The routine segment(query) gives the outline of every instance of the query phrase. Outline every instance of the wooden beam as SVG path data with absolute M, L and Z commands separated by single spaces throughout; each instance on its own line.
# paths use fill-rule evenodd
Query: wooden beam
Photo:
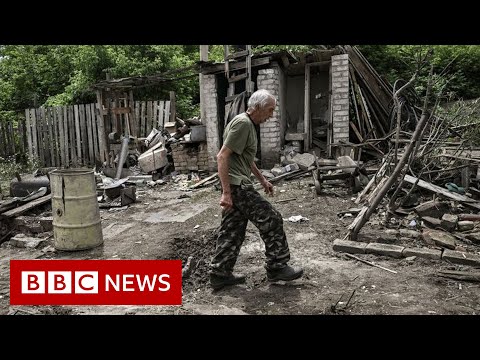
M 310 90 L 310 66 L 307 64 L 305 67 L 305 71 L 304 94 L 304 133 L 306 134 L 306 138 L 304 142 L 304 152 L 308 152 L 310 147 Z
M 228 82 L 231 83 L 243 80 L 248 78 L 248 74 L 244 73 L 242 74 L 241 74 L 228 78 Z
M 4 217 L 8 218 L 13 217 L 20 215 L 29 210 L 39 205 L 46 203 L 51 200 L 52 193 L 44 196 L 37 199 L 31 201 L 23 205 L 13 209 L 5 212 L 0 215 L 0 217 Z
M 170 122 L 175 122 L 176 120 L 176 95 L 174 91 L 170 91 Z
M 328 94 L 328 105 L 329 103 L 327 110 L 327 157 L 331 158 L 332 156 L 333 131 L 333 96 L 332 82 L 333 84 L 332 77 L 332 66 L 329 67 L 328 81 L 328 85 L 329 89 Z
M 225 71 L 225 64 L 223 63 L 218 63 L 220 64 L 209 65 L 208 68 L 202 70 L 203 75 L 204 74 L 213 74 L 220 73 Z M 261 57 L 263 58 L 252 59 L 251 66 L 252 68 L 269 64 L 271 60 L 270 57 Z M 246 68 L 246 63 L 244 62 L 241 62 L 237 63 L 232 63 L 231 62 L 229 71 L 241 70 Z
M 247 93 L 247 96 L 250 96 L 253 92 L 254 86 L 251 80 L 251 60 L 252 62 L 251 55 L 251 45 L 247 45 L 247 50 L 246 48 L 247 54 L 245 55 L 246 57 L 246 65 L 247 77 L 246 84 L 245 88 Z
M 415 185 L 418 179 L 417 186 L 431 191 L 453 200 L 459 201 L 465 205 L 480 210 L 480 203 L 466 196 L 457 193 L 451 192 L 448 190 L 434 184 L 429 183 L 423 180 L 417 178 L 410 175 L 406 174 L 403 180 Z
M 345 46 L 351 63 L 359 75 L 363 80 L 367 84 L 369 84 L 369 88 L 376 100 L 380 103 L 383 111 L 388 115 L 389 105 L 393 95 L 391 91 L 378 75 L 368 64 L 359 52 L 354 48 L 350 46 Z
M 236 52 L 232 54 L 227 55 L 226 59 L 228 60 L 235 59 L 247 56 L 249 53 L 249 51 L 248 50 L 244 50 L 242 51 Z
M 218 176 L 218 173 L 214 173 L 214 174 L 207 177 L 195 184 L 191 186 L 189 186 L 189 189 L 194 189 L 201 186 L 207 182 L 213 179 Z
M 112 114 L 118 115 L 121 114 L 126 114 L 131 112 L 131 108 L 129 107 L 119 107 L 115 108 L 112 108 L 111 110 Z
M 442 271 L 438 271 L 436 275 L 443 277 L 459 280 L 475 282 L 480 282 L 480 272 L 454 271 L 456 270 L 446 270 Z
M 97 104 L 96 119 L 98 135 L 99 149 L 99 159 L 102 165 L 103 165 L 106 159 L 106 155 L 108 152 L 107 143 L 104 124 L 104 120 L 103 103 L 102 94 L 100 90 L 96 90 L 97 100 Z

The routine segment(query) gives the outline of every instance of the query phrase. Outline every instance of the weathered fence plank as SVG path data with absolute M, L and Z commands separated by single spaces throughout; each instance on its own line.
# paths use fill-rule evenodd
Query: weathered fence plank
M 44 164 L 44 166 L 49 166 L 45 164 L 44 150 L 43 137 L 44 128 L 43 130 L 44 116 L 44 110 L 42 113 L 42 108 L 38 108 L 35 112 L 36 112 L 37 132 L 37 145 L 39 162 L 40 164 Z
M 47 127 L 48 131 L 48 140 L 47 145 L 50 150 L 50 166 L 56 166 L 55 159 L 55 143 L 53 133 L 54 133 L 53 128 L 53 117 L 52 108 L 50 107 L 45 109 Z
M 82 154 L 81 159 L 82 159 L 81 163 L 82 165 L 86 165 L 87 164 L 89 160 L 88 156 L 87 139 L 87 130 L 86 125 L 85 110 L 85 106 L 86 105 L 83 104 L 79 105 L 79 118 L 81 133 L 81 144 Z
M 149 135 L 152 130 L 152 124 L 153 106 L 152 101 L 148 101 L 147 104 L 147 109 L 146 128 L 146 132 L 147 136 Z
M 32 134 L 31 136 L 33 144 L 33 157 L 37 158 L 39 155 L 38 150 L 37 131 L 36 113 L 36 109 L 31 109 L 30 112 L 31 118 Z
M 159 117 L 158 126 L 163 128 L 165 124 L 164 115 L 164 111 L 165 101 L 161 100 L 160 102 L 159 109 Z
M 159 100 L 139 101 L 133 101 L 133 97 L 130 93 L 130 97 L 118 99 L 108 110 L 104 110 L 100 102 L 101 98 L 97 97 L 98 103 L 50 107 L 50 108 L 25 109 L 25 118 L 20 115 L 15 128 L 13 121 L 1 120 L 0 125 L 0 156 L 11 155 L 21 152 L 28 152 L 29 157 L 38 160 L 39 166 L 48 167 L 65 167 L 91 166 L 102 164 L 106 160 L 108 147 L 106 129 L 115 130 L 124 135 L 129 129 L 132 136 L 139 138 L 147 137 L 153 128 L 161 129 L 170 119 L 170 101 Z
M 59 134 L 58 125 L 58 121 L 57 108 L 52 106 L 51 111 L 52 109 L 53 121 L 53 131 L 55 147 L 54 153 L 55 157 L 55 166 L 59 167 L 61 166 L 60 151 Z
M 59 165 L 64 167 L 67 162 L 65 156 L 65 144 L 64 133 L 63 110 L 61 107 L 57 106 L 56 105 L 55 110 L 58 129 L 58 144 L 59 154 Z
M 89 155 L 88 161 L 89 165 L 94 163 L 94 147 L 92 129 L 92 123 L 91 118 L 90 105 L 86 105 L 85 109 L 86 123 L 86 127 L 87 137 L 86 146 L 88 146 L 88 157 Z
M 76 152 L 75 135 L 75 131 L 74 110 L 74 106 L 69 104 L 68 108 L 68 112 L 67 116 L 68 120 L 69 140 L 69 148 L 71 156 L 70 158 L 71 160 L 69 166 L 77 167 L 77 156 Z
M 31 109 L 26 109 L 25 111 L 26 125 L 25 134 L 27 138 L 28 148 L 28 153 L 30 158 L 33 159 L 33 149 L 31 131 L 31 121 L 30 119 Z

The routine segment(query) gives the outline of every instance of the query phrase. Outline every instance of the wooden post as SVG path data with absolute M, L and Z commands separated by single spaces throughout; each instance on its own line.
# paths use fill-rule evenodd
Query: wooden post
M 225 71 L 225 75 L 227 79 L 230 77 L 229 74 L 229 62 L 228 58 L 229 54 L 229 47 L 228 45 L 224 45 L 224 53 Z
M 329 69 L 329 90 L 328 94 L 329 98 L 328 103 L 329 105 L 327 123 L 327 156 L 328 158 L 332 158 L 332 147 L 331 145 L 333 141 L 333 106 L 332 83 L 332 67 L 330 64 Z
M 461 179 L 462 187 L 467 191 L 469 187 L 470 183 L 470 174 L 471 176 L 469 165 L 468 167 L 468 163 L 464 162 L 465 165 L 467 165 L 466 167 L 462 168 L 461 173 Z
M 304 142 L 304 152 L 308 152 L 310 144 L 309 145 L 310 137 L 310 68 L 309 64 L 305 64 L 305 84 L 304 107 L 304 131 L 306 135 Z
M 98 132 L 99 150 L 99 155 L 101 164 L 103 165 L 106 159 L 106 155 L 108 152 L 108 148 L 105 131 L 104 124 L 103 100 L 101 91 L 97 89 L 96 93 L 97 97 L 97 120 L 96 118 Z
M 247 52 L 246 61 L 246 70 L 247 74 L 246 85 L 245 89 L 246 87 L 247 96 L 249 97 L 253 92 L 253 88 L 251 78 L 251 45 L 247 45 L 246 47 L 248 54 Z
M 79 107 L 78 105 L 74 105 L 75 126 L 75 135 L 77 154 L 76 160 L 74 163 L 75 166 L 77 166 L 81 163 L 82 159 L 81 144 L 80 125 L 79 112 Z
M 32 131 L 30 117 L 31 112 L 30 109 L 26 109 L 25 111 L 26 123 L 26 129 L 25 133 L 27 137 L 28 145 L 28 149 L 29 157 L 32 161 L 33 157 L 33 153 L 32 136 Z
M 170 122 L 175 122 L 176 118 L 176 106 L 175 102 L 176 100 L 175 93 L 174 91 L 170 91 Z
M 201 121 L 205 124 L 206 119 L 205 104 L 204 105 L 205 99 L 204 95 L 203 82 L 203 76 L 204 76 L 200 71 L 199 76 L 200 100 L 200 115 Z M 208 61 L 208 45 L 200 45 L 200 61 Z
M 132 136 L 137 137 L 137 117 L 135 111 L 134 103 L 133 90 L 130 90 L 129 93 L 129 106 L 131 110 L 129 117 L 129 118 L 131 121 L 130 125 L 131 125 L 130 129 L 131 131 L 131 135 L 134 135 Z

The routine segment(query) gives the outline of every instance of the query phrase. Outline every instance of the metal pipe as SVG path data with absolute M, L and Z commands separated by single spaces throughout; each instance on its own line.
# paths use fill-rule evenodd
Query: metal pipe
M 120 179 L 124 163 L 125 163 L 127 157 L 128 151 L 129 137 L 123 137 L 122 142 L 121 152 L 116 174 L 115 179 L 116 180 Z

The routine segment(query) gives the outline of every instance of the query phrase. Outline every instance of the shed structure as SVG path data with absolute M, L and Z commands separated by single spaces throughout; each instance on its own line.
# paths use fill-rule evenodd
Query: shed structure
M 207 127 L 208 162 L 210 171 L 216 171 L 216 156 L 223 143 L 223 131 L 227 123 L 236 114 L 245 110 L 246 102 L 251 92 L 261 89 L 268 89 L 277 99 L 277 105 L 272 118 L 258 127 L 259 144 L 257 157 L 263 168 L 270 168 L 279 163 L 282 148 L 286 143 L 295 141 L 303 152 L 311 152 L 313 148 L 320 149 L 321 156 L 330 158 L 345 155 L 351 155 L 352 143 L 362 143 L 369 139 L 384 136 L 389 130 L 388 120 L 392 95 L 391 88 L 375 71 L 356 48 L 351 46 L 338 46 L 332 49 L 319 49 L 307 54 L 295 54 L 288 51 L 272 52 L 252 55 L 250 45 L 226 47 L 224 63 L 208 62 L 206 46 L 201 44 L 200 85 L 201 117 Z M 375 153 L 374 149 L 366 149 Z

